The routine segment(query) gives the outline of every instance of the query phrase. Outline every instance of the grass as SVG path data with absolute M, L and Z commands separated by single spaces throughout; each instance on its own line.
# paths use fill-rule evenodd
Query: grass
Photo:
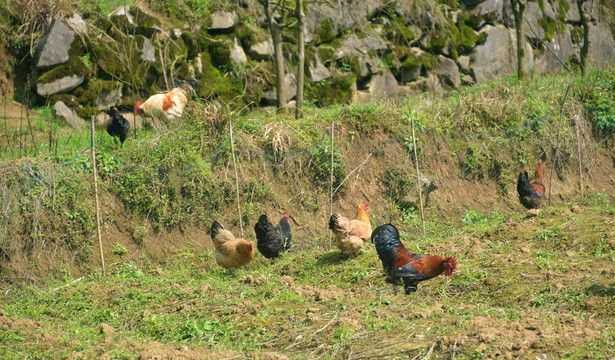
M 245 113 L 230 107 L 214 111 L 205 104 L 192 104 L 185 119 L 157 129 L 134 132 L 120 150 L 101 129 L 96 132 L 99 189 L 109 275 L 99 275 L 88 129 L 73 130 L 43 117 L 33 120 L 38 152 L 23 152 L 22 157 L 3 150 L 0 183 L 0 256 L 3 281 L 0 286 L 0 358 L 63 358 L 72 357 L 147 358 L 150 354 L 170 358 L 268 357 L 272 351 L 293 358 L 367 358 L 379 355 L 392 358 L 433 356 L 438 358 L 533 357 L 547 354 L 562 358 L 613 357 L 613 264 L 615 256 L 611 218 L 615 211 L 609 190 L 594 191 L 599 180 L 587 179 L 585 200 L 570 196 L 542 210 L 538 217 L 525 218 L 514 195 L 516 174 L 522 169 L 530 171 L 539 156 L 550 157 L 555 146 L 559 103 L 568 83 L 574 84 L 565 107 L 560 149 L 559 187 L 577 176 L 575 118 L 579 114 L 586 129 L 608 120 L 609 98 L 600 99 L 592 87 L 610 88 L 611 72 L 596 72 L 585 82 L 565 76 L 538 78 L 523 83 L 510 79 L 444 94 L 370 104 L 306 109 L 306 118 L 298 120 L 265 112 Z M 355 211 L 357 197 L 369 199 L 373 226 L 392 221 L 401 230 L 402 240 L 415 252 L 455 256 L 460 266 L 451 278 L 440 277 L 420 285 L 416 295 L 395 295 L 384 281 L 381 264 L 372 245 L 360 257 L 350 259 L 328 249 L 328 193 L 331 121 L 335 124 L 334 153 L 336 182 L 345 180 L 335 200 L 335 209 Z M 215 265 L 205 229 L 215 218 L 239 230 L 228 123 L 233 123 L 242 222 L 249 240 L 251 223 L 258 214 L 293 210 L 295 247 L 274 263 L 258 255 L 248 268 L 229 274 Z M 413 152 L 417 152 L 422 172 L 438 178 L 440 187 L 425 214 L 427 236 L 423 237 L 420 212 L 397 205 L 395 187 L 412 185 Z M 586 136 L 585 160 L 612 156 L 610 133 L 592 132 Z M 417 148 L 408 148 L 410 113 L 417 123 Z M 598 118 L 584 103 L 588 98 L 601 109 Z M 45 143 L 51 125 L 53 143 Z M 7 138 L 29 138 L 25 133 Z M 369 152 L 370 162 L 360 166 Z
M 385 284 L 379 260 L 371 244 L 367 253 L 353 259 L 319 248 L 291 252 L 272 263 L 258 254 L 249 267 L 230 274 L 217 267 L 210 252 L 187 248 L 180 249 L 173 257 L 159 260 L 122 261 L 113 265 L 109 276 L 90 275 L 80 280 L 69 278 L 32 285 L 12 286 L 2 293 L 3 326 L 1 356 L 8 359 L 32 356 L 60 358 L 80 353 L 86 357 L 134 358 L 144 353 L 153 342 L 161 342 L 164 355 L 172 357 L 174 349 L 184 347 L 198 355 L 219 359 L 232 354 L 258 357 L 272 351 L 299 359 L 320 356 L 326 358 L 388 354 L 392 357 L 426 355 L 431 347 L 433 356 L 468 358 L 491 356 L 528 356 L 546 354 L 565 358 L 613 356 L 612 325 L 615 306 L 611 271 L 615 253 L 613 243 L 594 239 L 572 240 L 587 232 L 608 231 L 610 222 L 597 208 L 581 207 L 575 222 L 557 212 L 548 213 L 541 219 L 523 219 L 505 222 L 496 219 L 480 223 L 491 234 L 474 238 L 462 234 L 474 229 L 473 224 L 462 228 L 454 235 L 434 233 L 428 242 L 418 240 L 401 225 L 406 244 L 418 244 L 427 253 L 455 253 L 460 267 L 450 279 L 440 277 L 420 285 L 418 292 L 412 295 L 393 295 L 390 285 Z M 544 225 L 561 229 L 557 237 L 536 238 L 530 234 L 540 233 Z M 101 324 L 107 324 L 112 330 L 101 333 Z M 562 239 L 569 239 L 572 245 L 561 246 Z

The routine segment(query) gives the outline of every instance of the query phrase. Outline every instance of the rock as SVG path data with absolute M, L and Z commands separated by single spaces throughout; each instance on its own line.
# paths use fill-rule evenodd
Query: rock
M 457 62 L 459 66 L 459 70 L 464 74 L 469 74 L 470 72 L 470 57 L 466 55 L 463 55 L 458 57 Z
M 101 110 L 105 110 L 120 103 L 122 96 L 122 86 L 114 87 L 107 90 L 100 91 L 96 101 L 96 106 Z
M 170 35 L 173 40 L 177 40 L 177 39 L 181 38 L 182 34 L 182 33 L 181 29 L 177 28 L 175 28 L 171 30 Z
M 539 215 L 540 211 L 539 209 L 530 209 L 526 211 L 526 216 L 529 217 L 534 217 Z
M 65 63 L 69 60 L 70 56 L 69 51 L 76 36 L 75 32 L 67 25 L 62 21 L 54 17 L 51 23 L 35 47 L 35 55 L 34 62 L 37 69 L 41 69 Z
M 291 100 L 296 96 L 297 90 L 294 73 L 287 73 L 285 76 L 285 85 L 286 100 L 287 102 Z M 276 105 L 277 99 L 277 94 L 275 89 L 268 91 L 263 94 L 262 100 L 265 104 L 272 105 Z
M 272 40 L 268 39 L 267 41 L 263 41 L 255 44 L 250 47 L 249 52 L 250 56 L 257 60 L 267 60 L 272 58 L 274 53 L 273 44 Z
M 400 94 L 400 90 L 397 81 L 389 69 L 385 68 L 382 74 L 373 76 L 367 87 L 370 94 L 375 97 L 388 97 L 395 96 Z
M 84 37 L 87 33 L 87 25 L 86 23 L 81 16 L 77 13 L 73 13 L 72 17 L 64 19 L 69 27 L 76 33 Z
M 40 96 L 45 97 L 55 94 L 65 92 L 71 91 L 84 82 L 85 77 L 81 75 L 69 75 L 56 80 L 49 83 L 37 83 L 37 92 Z
M 142 37 L 143 41 L 142 45 L 140 49 L 138 49 L 140 53 L 140 58 L 145 61 L 152 62 L 156 62 L 156 51 L 150 39 L 146 37 Z
M 421 194 L 424 207 L 428 204 L 429 200 L 430 193 L 434 191 L 439 188 L 435 184 L 434 180 L 426 177 L 422 177 L 420 182 L 421 186 Z M 418 208 L 420 199 L 419 196 L 418 186 L 416 184 L 409 192 L 408 194 L 403 197 L 400 201 L 402 206 L 413 207 Z
M 574 45 L 572 42 L 571 34 L 572 26 L 568 25 L 565 34 L 556 33 L 553 40 L 547 44 L 555 53 L 558 57 L 564 61 L 566 61 L 571 57 L 576 56 Z M 558 59 L 549 51 L 545 51 L 542 55 L 537 56 L 535 63 L 536 70 L 539 74 L 550 73 L 556 73 L 563 70 L 565 68 Z
M 481 45 L 477 45 L 471 55 L 471 73 L 474 79 L 477 83 L 481 83 L 496 79 L 513 74 L 517 70 L 516 41 L 515 31 L 501 26 L 492 26 L 488 25 L 480 31 L 487 33 L 487 39 L 485 43 Z M 529 73 L 534 66 L 531 47 L 526 41 L 526 69 Z
M 312 2 L 307 4 L 305 23 L 306 23 L 306 30 L 310 33 L 314 33 L 321 29 L 322 23 L 327 19 L 333 28 L 334 33 L 338 33 L 368 24 L 368 20 L 377 11 L 382 8 L 382 1 L 378 0 L 364 0 L 362 1 L 334 1 Z
M 104 112 L 99 112 L 95 117 L 95 127 L 98 128 L 104 128 L 106 125 L 109 119 L 109 116 Z
M 219 11 L 212 14 L 211 17 L 212 23 L 208 30 L 215 32 L 225 32 L 231 30 L 235 26 L 237 19 L 237 15 L 234 13 L 222 11 Z
M 589 52 L 587 62 L 587 66 L 602 69 L 610 67 L 615 56 L 615 43 L 609 25 L 603 21 L 599 23 L 590 25 L 590 32 L 589 36 L 590 40 Z
M 453 60 L 443 56 L 437 56 L 438 64 L 433 71 L 439 79 L 441 84 L 453 89 L 459 88 L 461 86 L 461 82 L 459 70 L 456 64 Z
M 509 2 L 508 0 L 485 0 L 480 3 L 470 11 L 470 14 L 480 16 L 484 20 L 476 27 L 481 29 L 484 25 L 489 24 L 502 23 L 508 26 L 514 26 L 514 20 Z
M 234 43 L 232 47 L 231 48 L 231 60 L 232 60 L 237 64 L 244 64 L 248 62 L 248 60 L 243 48 L 239 43 L 237 38 L 234 38 Z
M 327 79 L 331 77 L 331 73 L 327 67 L 323 64 L 318 55 L 316 55 L 314 60 L 308 64 L 308 70 L 307 75 L 308 79 L 312 82 L 318 82 Z
M 124 17 L 129 24 L 134 25 L 135 25 L 135 22 L 133 17 L 130 13 L 130 6 L 123 6 L 116 8 L 116 9 L 107 15 L 110 17 L 116 16 L 120 17 Z
M 85 125 L 85 121 L 76 115 L 74 111 L 66 106 L 62 101 L 59 101 L 54 104 L 54 109 L 56 113 L 56 116 L 62 119 L 73 128 L 77 128 Z
M 528 2 L 523 16 L 527 19 L 530 24 L 532 29 L 536 32 L 536 36 L 530 29 L 524 21 L 525 35 L 530 39 L 544 39 L 546 34 L 545 30 L 544 30 L 537 21 L 543 17 L 543 12 L 537 2 Z
M 464 86 L 473 85 L 474 83 L 474 79 L 468 74 L 466 74 L 461 77 L 461 84 Z
M 580 22 L 580 15 L 577 4 L 576 0 L 567 0 L 569 7 L 569 8 L 566 14 L 566 21 L 569 22 L 576 23 Z
M 356 34 L 352 34 L 348 37 L 341 41 L 340 45 L 335 52 L 333 56 L 335 60 L 338 60 L 348 56 L 366 56 L 370 50 L 377 51 L 386 50 L 387 46 L 381 37 L 376 34 L 371 33 L 364 38 L 359 38 Z

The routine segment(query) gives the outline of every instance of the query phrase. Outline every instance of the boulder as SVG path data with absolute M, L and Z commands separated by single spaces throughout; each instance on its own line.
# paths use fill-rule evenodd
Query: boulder
M 233 45 L 230 50 L 231 54 L 230 56 L 234 63 L 239 64 L 244 64 L 248 62 L 248 60 L 243 48 L 239 43 L 237 38 L 234 38 L 234 42 Z
M 40 96 L 45 97 L 55 94 L 71 91 L 84 82 L 85 77 L 81 75 L 68 75 L 48 83 L 37 83 L 37 92 Z
M 510 6 L 510 2 L 507 0 L 485 0 L 476 5 L 470 12 L 470 14 L 480 16 L 483 20 L 483 22 L 477 26 L 481 28 L 487 24 L 502 23 L 508 26 L 514 26 L 514 18 Z
M 387 49 L 387 46 L 381 37 L 376 34 L 370 33 L 364 38 L 359 38 L 356 34 L 352 34 L 343 40 L 342 40 L 340 45 L 336 50 L 334 54 L 334 59 L 338 60 L 347 56 L 362 56 L 366 55 L 371 51 L 382 51 Z
M 588 67 L 593 67 L 601 69 L 605 69 L 612 65 L 615 55 L 615 43 L 609 25 L 605 22 L 601 22 L 599 23 L 590 25 L 590 31 L 589 35 L 590 43 L 587 63 Z
M 117 8 L 108 15 L 110 18 L 113 17 L 120 17 L 125 18 L 129 25 L 135 25 L 135 22 L 133 17 L 131 13 L 130 12 L 130 6 L 122 6 Z
M 526 37 L 530 39 L 544 39 L 546 34 L 545 30 L 539 25 L 538 20 L 543 17 L 543 12 L 540 8 L 538 4 L 534 2 L 528 2 L 523 16 L 527 19 L 530 24 L 532 29 L 535 31 L 536 35 L 530 29 L 524 21 L 524 24 Z
M 307 4 L 306 17 L 305 19 L 306 29 L 309 33 L 313 33 L 321 29 L 322 22 L 326 20 L 334 27 L 334 32 L 338 33 L 368 24 L 368 20 L 377 11 L 382 7 L 382 0 L 364 0 L 362 1 L 323 1 L 311 2 Z
M 323 64 L 318 55 L 316 55 L 314 60 L 308 64 L 308 70 L 307 74 L 308 78 L 311 82 L 316 82 L 327 79 L 331 77 L 331 73 L 327 67 Z
M 115 106 L 121 103 L 122 93 L 122 87 L 121 86 L 117 87 L 112 87 L 108 89 L 102 90 L 100 91 L 98 96 L 96 100 L 96 105 L 98 109 L 103 110 L 109 109 L 111 106 Z
M 87 25 L 85 21 L 83 19 L 78 13 L 73 13 L 72 17 L 68 18 L 68 16 L 65 20 L 68 26 L 74 31 L 81 36 L 85 36 L 87 33 Z
M 400 90 L 399 85 L 397 81 L 389 69 L 385 68 L 382 73 L 383 74 L 373 76 L 367 87 L 370 94 L 375 97 L 389 97 L 396 96 L 400 94 Z
M 580 22 L 580 15 L 577 4 L 576 0 L 567 0 L 569 7 L 569 8 L 566 14 L 566 18 L 567 22 L 577 23 Z
M 513 74 L 517 69 L 516 42 L 516 37 L 514 29 L 508 29 L 502 26 L 492 26 L 488 25 L 480 31 L 487 33 L 487 39 L 485 43 L 475 47 L 470 57 L 471 65 L 471 74 L 477 83 L 481 83 L 496 79 Z M 526 41 L 526 65 L 528 73 L 534 66 L 531 47 Z
M 77 128 L 85 125 L 85 121 L 79 117 L 76 113 L 61 101 L 59 101 L 54 104 L 54 109 L 57 117 L 61 118 L 63 120 L 73 128 Z
M 231 30 L 235 26 L 237 19 L 236 13 L 221 11 L 219 11 L 212 14 L 211 17 L 212 22 L 211 26 L 209 26 L 208 30 L 214 32 L 227 32 Z
M 173 28 L 170 33 L 171 39 L 176 40 L 180 39 L 181 38 L 183 33 L 182 33 L 181 29 L 177 28 Z
M 41 69 L 54 66 L 65 63 L 69 60 L 70 56 L 69 51 L 76 36 L 75 32 L 67 25 L 62 21 L 54 17 L 44 34 L 35 47 L 35 54 L 34 63 L 37 69 Z
M 458 57 L 457 62 L 459 66 L 459 70 L 464 74 L 469 74 L 470 72 L 470 57 L 466 55 L 463 55 Z
M 567 62 L 571 56 L 575 56 L 576 52 L 571 37 L 571 31 L 572 27 L 570 24 L 564 34 L 556 33 L 553 40 L 546 45 L 555 52 L 555 53 L 562 61 Z M 564 67 L 561 63 L 550 51 L 546 50 L 544 53 L 536 57 L 535 64 L 536 71 L 540 74 L 551 73 L 556 73 L 564 69 Z
M 433 71 L 440 81 L 441 84 L 448 88 L 455 89 L 461 87 L 461 80 L 459 70 L 456 64 L 453 60 L 441 55 L 437 57 L 438 64 Z
M 145 61 L 152 62 L 156 62 L 156 50 L 152 43 L 150 39 L 146 37 L 142 37 L 142 45 L 138 50 L 140 53 L 140 58 Z
M 272 40 L 268 38 L 268 40 L 257 43 L 251 46 L 249 50 L 249 55 L 256 60 L 268 60 L 272 58 L 274 53 L 273 44 Z
M 293 99 L 296 95 L 297 91 L 297 87 L 294 73 L 287 73 L 285 76 L 284 86 L 285 88 L 284 90 L 286 94 L 286 100 L 287 102 Z M 262 102 L 267 105 L 275 105 L 277 101 L 277 94 L 275 89 L 264 92 L 262 98 Z

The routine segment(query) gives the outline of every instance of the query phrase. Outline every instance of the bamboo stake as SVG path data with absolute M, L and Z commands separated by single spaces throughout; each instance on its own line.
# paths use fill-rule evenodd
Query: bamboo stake
M 332 216 L 333 212 L 332 213 L 333 203 L 333 192 L 334 170 L 334 148 L 333 150 L 334 144 L 334 121 L 332 121 L 331 124 L 331 156 L 330 179 L 330 211 L 329 218 Z M 329 250 L 333 249 L 332 248 L 332 234 L 333 233 L 329 232 Z
M 560 118 L 558 128 L 556 147 L 554 153 L 552 165 L 550 173 L 549 186 L 549 198 L 548 205 L 551 206 L 551 196 L 552 184 L 553 170 L 554 170 L 559 150 L 559 144 L 560 138 L 561 126 L 563 115 L 563 108 L 569 92 L 570 85 L 568 85 L 566 92 L 561 104 L 560 113 Z
M 94 183 L 95 201 L 96 219 L 97 231 L 102 268 L 102 272 L 103 276 L 106 276 L 106 273 L 104 257 L 102 241 L 100 226 L 99 201 L 98 197 L 97 178 L 97 173 L 95 151 L 95 122 L 93 114 L 91 117 L 91 145 L 92 159 L 93 169 Z
M 232 122 L 229 122 L 229 126 L 230 138 L 232 157 L 235 177 L 236 193 L 237 204 L 239 221 L 240 225 L 241 234 L 242 238 L 244 235 L 243 230 L 242 215 L 241 210 L 240 199 L 238 179 L 238 175 L 236 163 L 234 147 L 233 134 Z
M 35 151 L 35 156 L 38 156 L 38 148 L 34 135 L 33 130 L 30 119 L 29 112 L 26 108 L 26 116 L 28 124 L 29 129 L 30 131 L 31 137 Z
M 415 127 L 413 116 L 414 112 L 412 112 L 410 119 L 412 127 L 413 144 L 414 160 L 416 169 L 417 179 L 417 188 L 419 196 L 419 203 L 421 215 L 423 236 L 426 236 L 426 232 L 425 223 L 423 203 L 422 194 L 420 174 L 419 170 L 416 144 Z
M 8 147 L 11 153 L 11 156 L 14 156 L 13 150 L 8 132 L 7 121 L 7 113 L 6 115 L 7 107 L 7 99 L 8 95 L 6 89 L 6 84 L 3 84 L 4 92 L 3 90 L 4 98 L 4 123 L 5 133 L 7 144 Z
M 577 139 L 578 155 L 579 167 L 578 165 L 579 175 L 579 184 L 581 197 L 581 201 L 583 201 L 584 195 L 583 187 L 582 166 L 582 161 L 581 142 L 580 138 L 579 121 L 579 117 L 578 115 L 575 119 L 576 135 Z

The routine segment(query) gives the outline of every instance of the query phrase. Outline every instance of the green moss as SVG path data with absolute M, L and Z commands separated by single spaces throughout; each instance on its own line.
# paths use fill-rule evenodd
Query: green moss
M 333 28 L 329 20 L 330 19 L 326 19 L 321 22 L 321 26 L 319 30 L 316 31 L 316 35 L 315 39 L 317 43 L 321 44 L 325 43 L 329 43 L 331 42 L 337 37 L 333 30 Z
M 410 52 L 406 58 L 402 61 L 401 68 L 408 70 L 412 70 L 418 67 L 423 66 L 426 70 L 430 70 L 434 68 L 437 63 L 435 56 L 429 53 L 425 52 L 419 54 L 413 53 L 415 52 Z
M 473 28 L 469 26 L 464 23 L 459 24 L 460 35 L 459 50 L 465 53 L 470 52 L 478 41 L 478 37 Z
M 130 8 L 129 12 L 133 17 L 136 24 L 141 27 L 147 27 L 152 28 L 150 27 L 156 26 L 160 27 L 161 25 L 160 21 L 156 18 L 149 15 L 142 10 L 138 6 L 134 6 Z
M 188 49 L 182 38 L 179 38 L 175 40 L 170 40 L 168 45 L 170 53 L 171 60 L 176 59 L 174 58 L 179 58 L 184 61 L 188 59 Z
M 201 50 L 199 43 L 196 38 L 196 34 L 194 33 L 187 32 L 183 32 L 181 37 L 185 46 L 186 46 L 187 50 L 187 55 L 188 59 L 192 59 L 196 57 L 197 55 Z
M 321 60 L 322 61 L 332 60 L 336 49 L 331 46 L 326 45 L 322 45 L 317 48 L 316 52 L 318 56 Z
M 545 36 L 544 40 L 548 42 L 552 41 L 557 30 L 558 23 L 554 20 L 548 17 L 544 16 L 542 18 L 538 19 L 538 21 L 539 25 L 543 28 L 545 32 Z
M 204 71 L 196 76 L 201 85 L 197 91 L 197 96 L 204 98 L 209 98 L 212 96 L 215 98 L 219 98 L 225 101 L 229 101 L 241 95 L 241 87 L 230 77 L 224 76 L 219 69 L 214 66 L 210 54 L 207 52 L 202 52 L 201 57 Z
M 254 24 L 244 22 L 239 25 L 235 33 L 244 48 L 248 49 L 254 45 L 268 40 L 269 38 L 268 33 L 263 29 Z
M 405 25 L 406 22 L 404 17 L 400 15 L 396 15 L 390 19 L 390 25 L 386 27 L 385 32 L 385 37 L 394 44 L 399 45 L 407 45 L 415 39 L 415 34 L 409 27 Z
M 582 43 L 583 39 L 583 28 L 581 27 L 574 27 L 571 32 L 571 39 L 574 44 L 578 44 Z
M 74 75 L 87 76 L 88 74 L 88 69 L 83 63 L 80 58 L 73 58 L 67 63 L 56 67 L 44 73 L 38 77 L 37 82 L 41 84 L 46 84 L 51 83 L 57 80 L 65 77 Z
M 352 86 L 356 81 L 356 75 L 352 74 L 336 74 L 330 79 L 319 82 L 313 85 L 308 86 L 306 90 L 306 97 L 314 102 L 315 105 L 323 107 L 335 104 L 349 103 L 351 101 L 353 93 Z

